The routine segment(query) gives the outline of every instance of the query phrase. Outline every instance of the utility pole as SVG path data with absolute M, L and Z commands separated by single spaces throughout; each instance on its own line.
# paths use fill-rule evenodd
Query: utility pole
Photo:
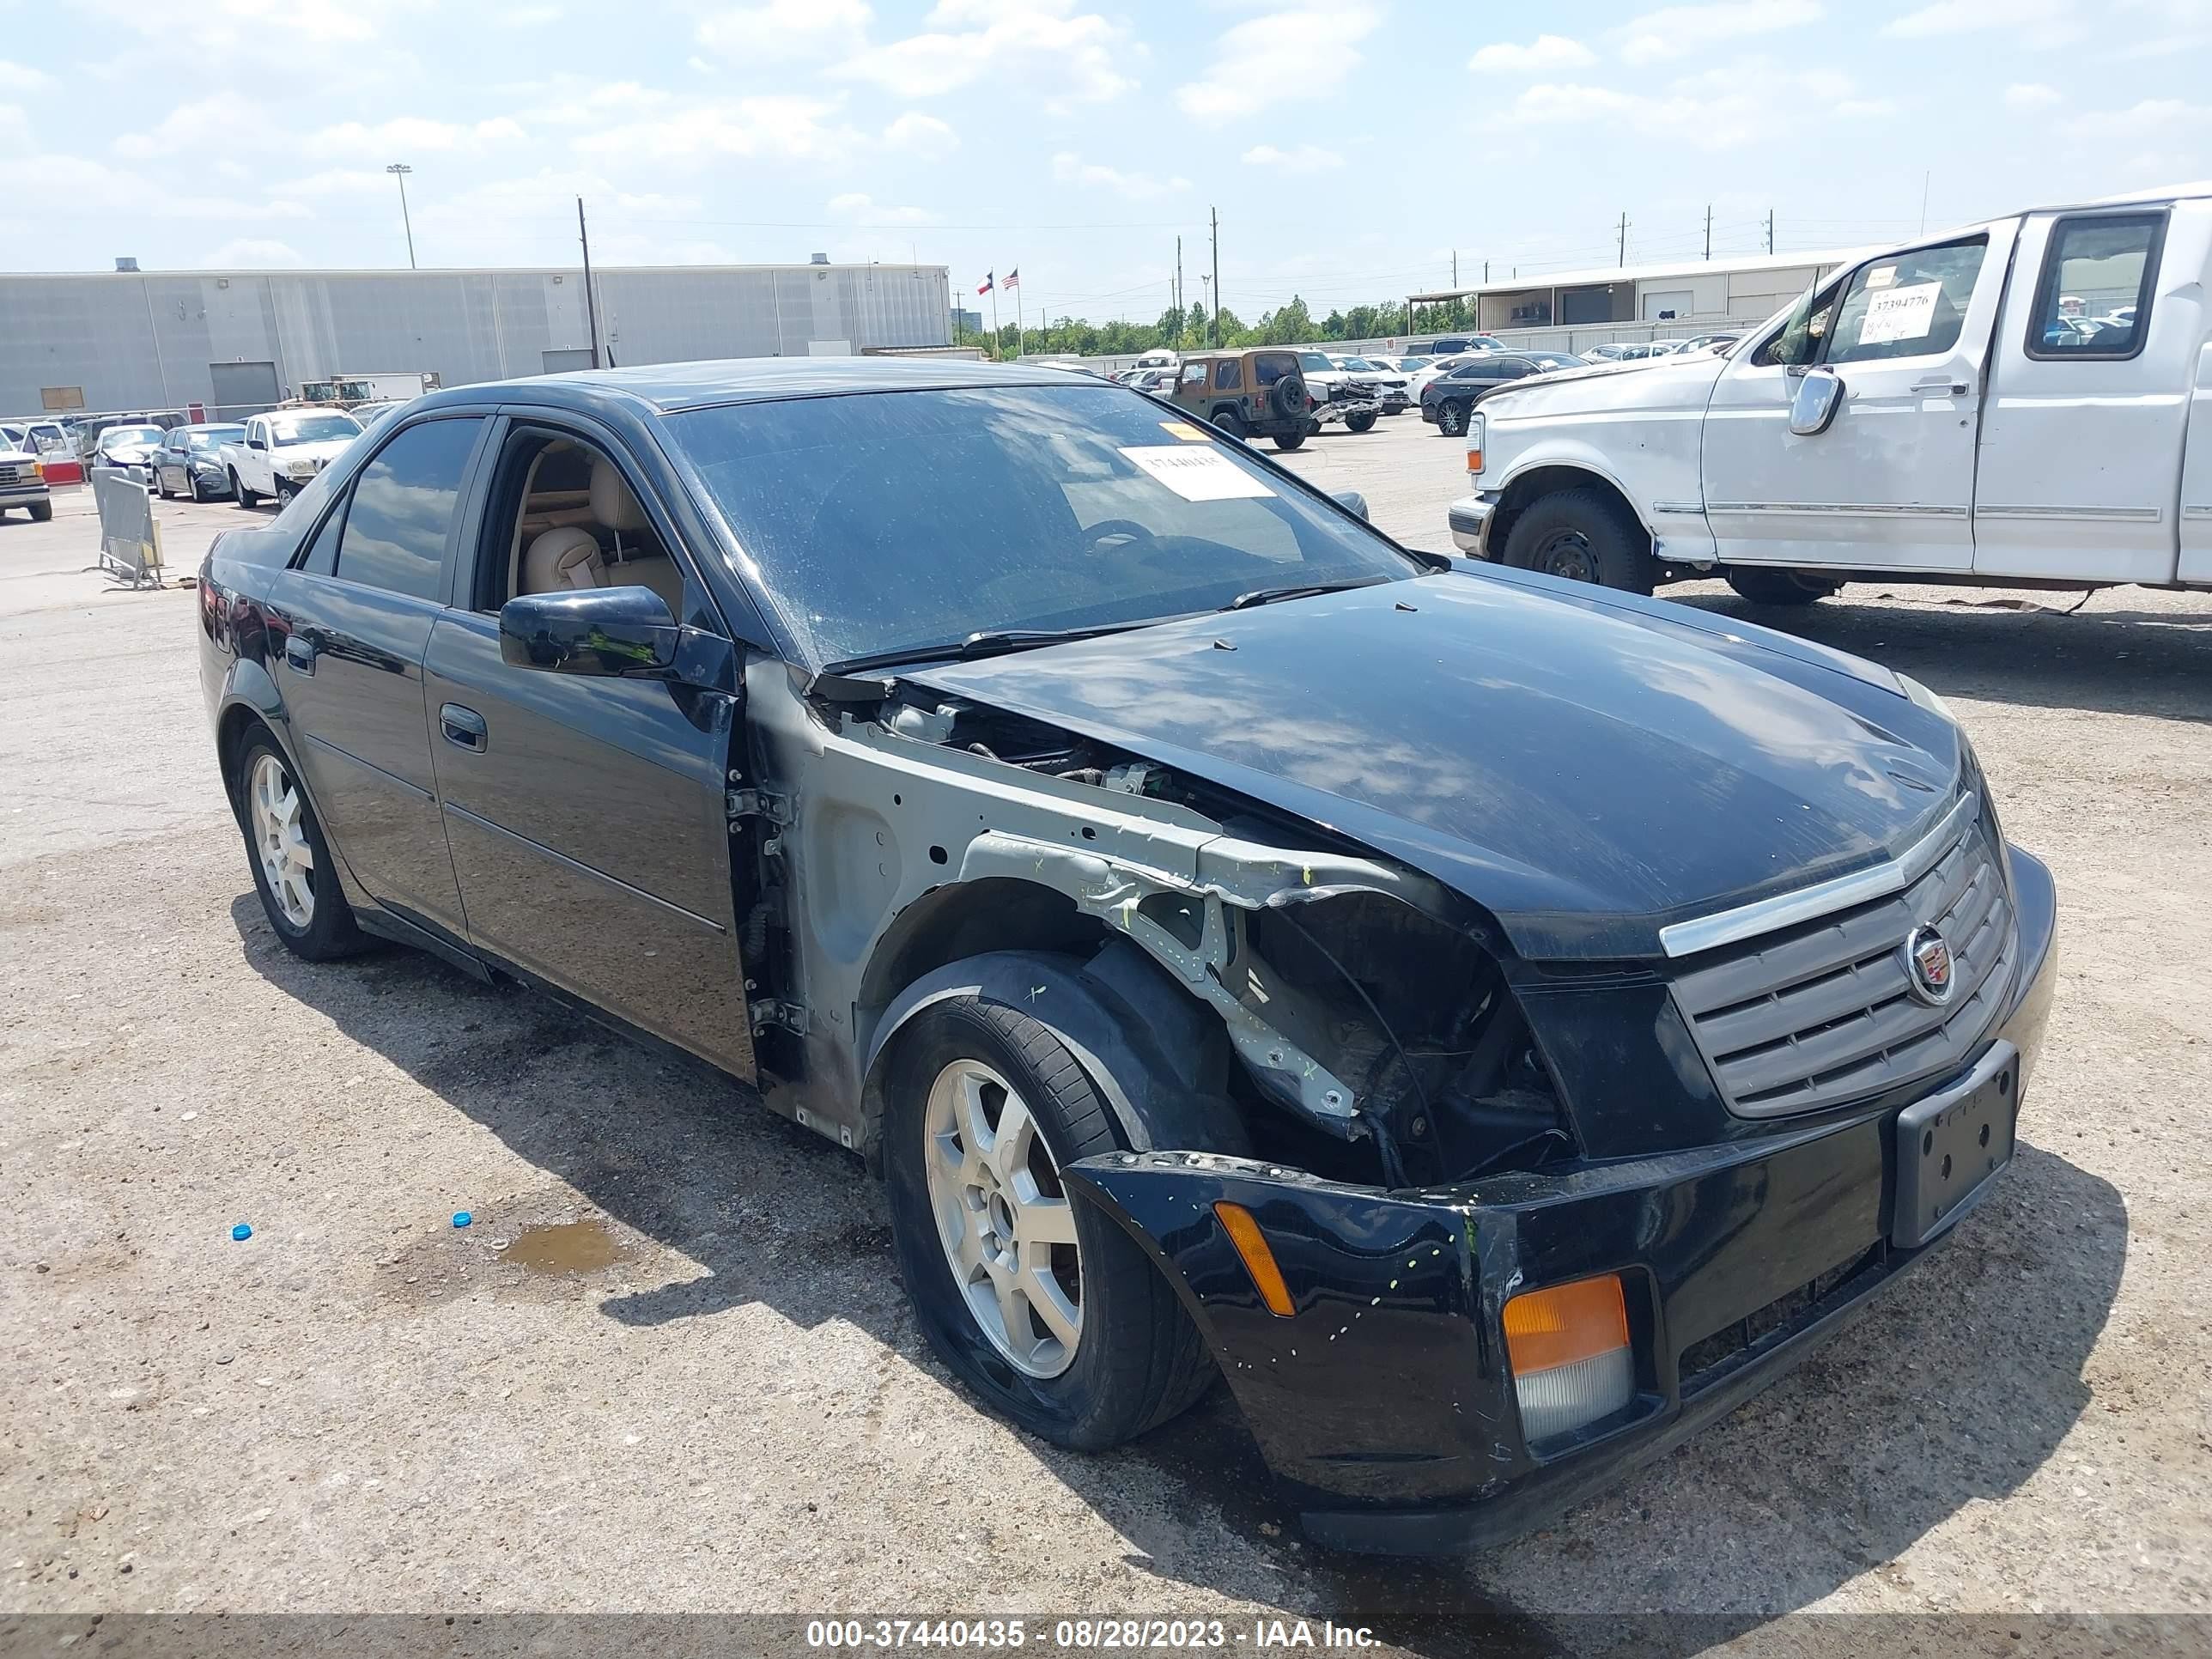
M 1920 234 L 1924 235 L 1926 228 L 1929 186 L 1932 180 L 1932 170 L 1923 171 L 1923 189 L 1920 218 Z
M 1218 275 L 1218 209 L 1209 208 L 1212 238 L 1212 286 L 1211 330 L 1213 344 L 1218 348 L 1220 343 L 1219 316 L 1220 307 Z
M 579 224 L 583 260 L 583 278 L 587 309 L 587 325 L 590 333 L 590 366 L 594 369 L 600 368 L 599 337 L 596 318 L 596 309 L 589 254 L 587 229 L 583 199 L 580 195 L 577 198 Z
M 1452 286 L 1456 289 L 1459 285 L 1459 274 L 1457 252 L 1455 248 L 1452 251 L 1451 260 L 1451 277 Z
M 1775 251 L 1775 211 L 1771 209 L 1766 219 L 1765 235 L 1766 252 L 1771 256 Z
M 406 164 L 393 163 L 386 167 L 386 171 L 398 180 L 403 211 L 403 222 L 405 231 L 410 270 L 416 268 L 416 256 L 411 236 L 411 218 L 409 213 L 404 179 L 413 169 Z
M 1713 218 L 1713 210 L 1710 203 L 1705 211 L 1705 259 L 1710 261 L 1711 255 L 1711 235 Z
M 1626 263 L 1626 238 L 1630 222 L 1625 210 L 1620 216 L 1618 228 L 1619 241 L 1619 264 L 1625 268 Z
M 1483 282 L 1486 286 L 1490 283 L 1490 261 L 1485 260 L 1483 266 Z
M 1182 331 L 1182 318 L 1187 310 L 1184 299 L 1184 282 L 1182 262 L 1182 238 L 1179 234 L 1176 240 L 1176 271 L 1173 292 L 1173 299 L 1178 313 L 1176 337 L 1179 341 Z

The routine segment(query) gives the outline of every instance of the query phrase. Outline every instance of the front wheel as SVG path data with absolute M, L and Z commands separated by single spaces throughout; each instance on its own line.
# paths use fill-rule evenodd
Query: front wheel
M 1446 400 L 1439 405 L 1437 422 L 1441 434 L 1449 436 L 1461 436 L 1466 433 L 1469 404 L 1461 400 Z
M 1594 489 L 1562 490 L 1539 499 L 1516 519 L 1505 540 L 1504 563 L 1510 566 L 1646 595 L 1651 593 L 1656 572 L 1648 538 L 1639 524 L 1615 501 Z
M 191 501 L 197 504 L 203 504 L 208 500 L 198 474 L 187 472 L 187 482 Z
M 1206 1348 L 1167 1282 L 1131 1237 L 1106 1214 L 1067 1191 L 1059 1173 L 1072 1160 L 1129 1148 L 1117 1121 L 1088 1074 L 1049 1027 L 1020 1010 L 970 994 L 930 1005 L 901 1031 L 886 1082 L 884 1166 L 896 1257 L 922 1331 L 940 1358 L 993 1407 L 1042 1438 L 1077 1449 L 1100 1450 L 1132 1438 L 1194 1404 L 1216 1374 Z
M 33 522 L 48 522 L 52 520 L 53 510 L 51 500 L 30 503 L 28 509 L 29 517 Z
M 1843 583 L 1790 568 L 1735 567 L 1725 571 L 1725 580 L 1738 595 L 1756 605 L 1802 608 L 1839 591 Z
M 1373 413 L 1348 416 L 1346 422 L 1347 428 L 1354 434 L 1363 434 L 1371 429 L 1376 423 L 1376 416 Z
M 1304 445 L 1307 435 L 1304 430 L 1292 433 L 1278 433 L 1273 440 L 1279 451 L 1289 452 L 1297 450 Z
M 307 961 L 325 961 L 352 954 L 365 945 L 342 890 L 335 865 L 314 813 L 283 752 L 264 728 L 243 745 L 237 777 L 240 817 L 255 884 L 270 925 L 288 950 Z
M 274 483 L 275 498 L 280 510 L 289 503 L 298 492 L 298 486 L 279 477 Z

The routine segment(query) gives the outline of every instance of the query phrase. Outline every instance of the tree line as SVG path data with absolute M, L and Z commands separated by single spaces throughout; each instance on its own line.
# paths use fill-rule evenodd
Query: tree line
M 957 343 L 978 344 L 997 359 L 1010 360 L 1024 350 L 1031 355 L 1133 356 L 1152 349 L 1199 350 L 1212 346 L 1242 347 L 1401 337 L 1410 334 L 1471 331 L 1474 326 L 1473 307 L 1461 300 L 1419 306 L 1410 321 L 1405 302 L 1353 306 L 1316 319 L 1303 299 L 1294 295 L 1291 300 L 1248 325 L 1225 307 L 1216 315 L 1195 302 L 1186 312 L 1170 306 L 1151 325 L 1115 320 L 1100 325 L 1066 317 L 1041 327 L 1005 324 L 996 331 L 962 332 Z

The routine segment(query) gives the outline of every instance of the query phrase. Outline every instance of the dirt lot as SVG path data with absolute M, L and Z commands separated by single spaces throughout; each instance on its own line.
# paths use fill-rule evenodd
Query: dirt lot
M 2212 599 L 2119 590 L 2089 599 L 1892 586 L 1858 587 L 1784 624 L 1908 670 L 1943 693 L 1971 728 L 2014 838 L 2048 858 L 2060 882 L 2064 978 L 2014 1169 L 1947 1251 L 1812 1364 L 1651 1471 L 1514 1548 L 1443 1566 L 1346 1562 L 1304 1548 L 1274 1504 L 1225 1395 L 1136 1449 L 1087 1460 L 1035 1443 L 975 1409 L 927 1356 L 896 1291 L 878 1197 L 850 1156 L 751 1107 L 735 1088 L 640 1053 L 546 1006 L 398 951 L 326 968 L 290 959 L 263 921 L 213 768 L 195 665 L 191 592 L 119 592 L 91 570 L 94 525 L 81 492 L 46 526 L 0 524 L 0 1606 L 18 1610 L 959 1610 L 1335 1616 L 1425 1656 L 1572 1647 L 1573 1613 L 1680 1609 L 1727 1615 L 1721 1635 L 1793 1610 L 2212 1611 L 2212 1340 L 2203 1304 L 2212 1224 Z M 1318 439 L 1294 464 L 1334 488 L 1365 490 L 1384 528 L 1438 547 L 1459 453 L 1408 415 L 1366 436 Z M 586 1221 L 578 1271 L 502 1258 L 525 1228 Z M 186 571 L 234 507 L 163 507 L 172 568 Z M 1706 583 L 1676 597 L 1748 617 L 1723 587 Z

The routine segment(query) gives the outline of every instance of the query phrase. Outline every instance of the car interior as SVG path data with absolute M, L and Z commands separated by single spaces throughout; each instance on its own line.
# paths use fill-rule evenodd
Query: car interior
M 486 608 L 495 610 L 510 596 L 638 585 L 657 592 L 678 617 L 683 614 L 684 577 L 617 465 L 599 450 L 578 440 L 527 434 L 517 441 L 535 447 L 525 461 L 511 453 L 508 465 L 521 469 L 501 590 L 486 596 Z

